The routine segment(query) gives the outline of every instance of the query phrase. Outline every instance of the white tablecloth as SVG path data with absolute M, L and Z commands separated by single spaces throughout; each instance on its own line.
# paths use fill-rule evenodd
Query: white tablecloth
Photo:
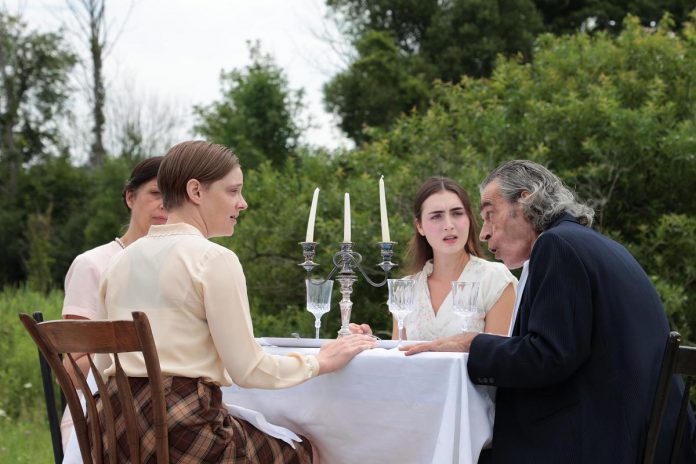
M 469 381 L 466 368 L 467 354 L 455 353 L 425 353 L 409 357 L 396 350 L 374 349 L 360 354 L 343 370 L 316 378 L 296 387 L 280 390 L 244 389 L 236 386 L 223 388 L 223 401 L 262 412 L 268 421 L 288 428 L 309 438 L 318 449 L 322 464 L 391 463 L 407 464 L 438 463 L 476 463 L 481 449 L 491 440 L 494 409 L 487 387 L 475 386 Z M 296 352 L 314 353 L 318 349 L 265 347 L 267 351 L 277 354 Z

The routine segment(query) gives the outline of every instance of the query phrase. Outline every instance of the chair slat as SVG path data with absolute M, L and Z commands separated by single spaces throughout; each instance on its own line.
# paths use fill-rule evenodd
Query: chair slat
M 118 457 L 116 452 L 117 448 L 115 430 L 114 426 L 115 422 L 112 405 L 110 401 L 103 401 L 109 398 L 107 387 L 102 378 L 101 374 L 90 356 L 89 359 L 90 369 L 92 372 L 99 394 L 102 399 L 102 410 L 104 415 L 107 441 L 110 450 L 109 457 L 109 464 L 117 464 Z M 102 453 L 100 456 L 103 456 L 103 448 L 99 451 Z
M 53 375 L 49 365 L 39 350 L 38 352 L 39 361 L 41 371 L 42 383 L 46 405 L 53 452 L 55 464 L 61 464 L 63 461 L 63 453 L 62 438 L 60 428 L 60 412 L 64 411 L 65 407 L 65 402 L 63 399 L 60 410 L 57 406 L 55 398 L 55 386 L 57 385 L 54 381 Z M 37 322 L 43 322 L 43 315 L 41 311 L 32 312 L 32 318 Z
M 83 396 L 85 400 L 85 407 L 89 417 L 97 418 L 97 408 L 89 385 L 84 375 L 71 353 L 66 353 L 66 357 L 70 362 L 79 385 L 79 389 L 83 392 Z M 85 421 L 89 433 L 91 446 L 94 452 L 95 460 L 96 464 L 102 464 L 102 453 L 101 430 L 97 420 Z M 85 418 L 82 414 L 80 417 L 81 421 Z
M 122 412 L 126 425 L 126 434 L 132 462 L 140 462 L 140 453 L 139 444 L 140 433 L 134 407 L 134 402 L 132 393 L 128 379 L 122 367 L 117 355 L 114 359 L 115 365 L 115 376 L 118 388 L 118 395 L 122 408 Z
M 132 352 L 141 351 L 140 344 L 132 321 L 101 321 L 79 320 L 58 320 L 45 322 L 41 329 L 43 337 L 50 343 L 57 352 L 81 352 L 78 350 L 90 350 L 82 352 L 97 353 Z

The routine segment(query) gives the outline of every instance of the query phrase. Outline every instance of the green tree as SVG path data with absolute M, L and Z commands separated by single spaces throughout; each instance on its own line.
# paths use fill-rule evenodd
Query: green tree
M 28 249 L 25 234 L 27 210 L 23 208 L 23 192 L 20 187 L 23 178 L 25 166 L 33 166 L 61 150 L 60 126 L 61 118 L 66 112 L 66 103 L 70 93 L 68 74 L 76 60 L 60 33 L 43 33 L 31 30 L 19 17 L 0 12 L 0 283 L 22 280 L 25 275 L 24 257 Z M 47 209 L 30 210 L 40 214 Z
M 26 24 L 18 17 L 0 13 L 0 177 L 4 180 L 1 193 L 11 197 L 17 193 L 17 181 L 21 165 L 45 156 L 60 145 L 59 134 L 59 122 L 66 109 L 65 105 L 70 93 L 68 74 L 75 62 L 75 57 L 60 33 L 43 33 L 29 30 Z
M 462 76 L 489 77 L 498 56 L 511 57 L 520 54 L 525 61 L 531 60 L 537 35 L 544 32 L 563 33 L 608 31 L 619 34 L 623 18 L 628 14 L 638 15 L 646 26 L 655 25 L 666 11 L 670 13 L 679 29 L 687 18 L 689 11 L 696 7 L 696 1 L 671 0 L 664 2 L 653 0 L 615 2 L 603 0 L 560 1 L 550 0 L 456 0 L 445 2 L 434 0 L 326 0 L 339 28 L 355 47 L 356 52 L 345 69 L 336 75 L 324 90 L 327 108 L 338 116 L 342 130 L 359 144 L 366 141 L 364 126 L 388 129 L 397 116 L 415 107 L 423 111 L 434 80 L 458 83 Z M 374 47 L 364 46 L 375 41 L 369 37 L 377 33 L 391 37 L 397 52 L 376 53 Z M 396 95 L 382 104 L 382 114 L 375 113 L 374 95 Z M 417 86 L 420 91 L 415 99 L 412 90 Z M 398 64 L 402 72 L 392 70 Z M 384 70 L 384 75 L 377 74 L 377 70 Z M 421 87 L 414 83 L 421 79 Z M 400 79 L 397 86 L 394 78 Z
M 29 256 L 26 263 L 27 271 L 27 283 L 29 288 L 34 291 L 44 293 L 48 291 L 52 287 L 51 270 L 50 268 L 53 261 L 51 254 L 51 212 L 50 208 L 46 213 L 34 214 L 29 215 L 27 222 L 27 231 L 29 250 Z
M 393 39 L 386 32 L 369 31 L 359 39 L 356 45 L 359 56 L 357 60 L 350 64 L 349 68 L 335 76 L 324 88 L 326 108 L 339 116 L 341 129 L 356 142 L 361 143 L 367 139 L 366 127 L 386 127 L 402 113 L 408 113 L 411 109 L 426 108 L 429 91 L 427 67 L 422 64 L 418 57 L 408 57 L 399 50 Z
M 220 73 L 221 99 L 207 106 L 196 106 L 193 111 L 197 119 L 194 130 L 207 139 L 230 147 L 243 158 L 245 167 L 256 167 L 267 159 L 275 166 L 282 166 L 283 162 L 296 147 L 302 130 L 298 121 L 299 113 L 302 108 L 303 90 L 293 91 L 288 88 L 287 79 L 281 69 L 276 65 L 271 56 L 262 54 L 259 43 L 249 44 L 251 64 L 245 68 Z
M 584 25 L 586 29 L 591 25 L 590 30 L 608 30 L 616 32 L 620 31 L 623 18 L 629 14 L 639 17 L 643 25 L 649 25 L 659 22 L 665 12 L 670 13 L 680 27 L 688 18 L 689 12 L 696 7 L 696 3 L 692 0 L 648 0 L 626 1 L 588 0 L 563 1 L 551 0 L 535 0 L 534 2 L 542 14 L 546 31 L 554 33 L 572 33 L 578 31 Z
M 324 90 L 327 109 L 339 116 L 341 129 L 358 144 L 366 141 L 364 126 L 387 129 L 398 115 L 409 111 L 413 108 L 424 110 L 433 80 L 456 82 L 464 75 L 475 76 L 489 76 L 497 54 L 520 54 L 530 58 L 534 38 L 541 29 L 541 17 L 531 0 L 500 0 L 496 1 L 456 0 L 451 2 L 402 0 L 328 0 L 327 4 L 334 11 L 337 22 L 356 48 L 356 58 L 326 85 Z

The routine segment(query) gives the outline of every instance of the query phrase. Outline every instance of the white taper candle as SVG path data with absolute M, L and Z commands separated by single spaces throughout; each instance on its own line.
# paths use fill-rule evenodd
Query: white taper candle
M 343 242 L 351 242 L 351 227 L 350 204 L 350 198 L 348 193 L 345 193 L 344 200 L 344 233 Z
M 314 236 L 314 229 L 316 217 L 316 212 L 319 192 L 320 188 L 315 188 L 311 204 L 306 235 L 305 242 L 313 242 Z
M 384 176 L 381 176 L 379 182 L 379 194 L 380 210 L 381 228 L 382 242 L 389 242 L 390 240 L 386 203 L 386 199 L 384 181 Z

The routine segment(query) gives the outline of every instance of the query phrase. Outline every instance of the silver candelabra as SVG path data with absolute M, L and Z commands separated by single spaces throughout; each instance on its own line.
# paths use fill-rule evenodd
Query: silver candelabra
M 339 304 L 341 315 L 341 327 L 338 333 L 338 337 L 351 334 L 349 327 L 352 304 L 351 297 L 353 284 L 357 279 L 356 268 L 371 286 L 378 287 L 385 285 L 389 276 L 389 271 L 397 265 L 391 261 L 395 242 L 378 242 L 382 261 L 378 266 L 386 273 L 383 282 L 374 282 L 366 273 L 361 264 L 363 256 L 352 250 L 353 242 L 341 242 L 339 251 L 333 255 L 333 268 L 329 274 L 324 280 L 328 280 L 338 273 L 337 279 L 340 283 L 342 299 Z M 299 264 L 310 274 L 318 264 L 314 262 L 316 251 L 317 242 L 300 242 L 302 248 L 305 261 Z

